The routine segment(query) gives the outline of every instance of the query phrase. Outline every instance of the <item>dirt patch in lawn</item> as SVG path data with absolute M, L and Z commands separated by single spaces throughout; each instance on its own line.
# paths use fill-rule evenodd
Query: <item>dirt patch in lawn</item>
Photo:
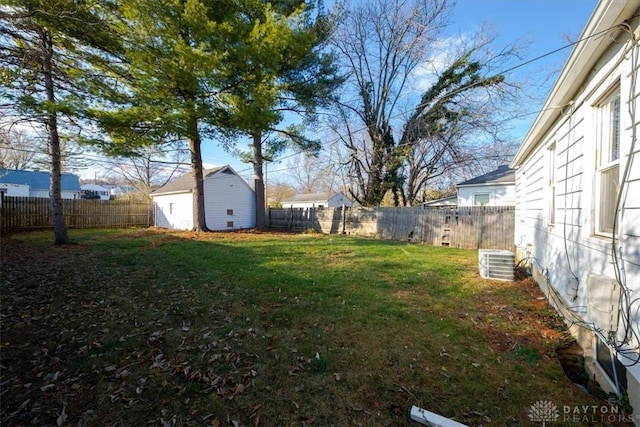
M 496 282 L 495 286 L 501 289 L 501 293 L 487 293 L 479 296 L 478 304 L 474 306 L 474 314 L 477 318 L 482 319 L 481 323 L 488 326 L 481 329 L 492 349 L 498 352 L 511 351 L 523 346 L 532 346 L 541 356 L 548 355 L 553 355 L 555 347 L 559 341 L 571 339 L 562 320 L 549 305 L 536 283 L 530 277 L 512 282 Z M 528 294 L 528 298 L 516 306 L 509 304 L 504 295 L 515 292 Z M 501 327 L 491 327 L 497 323 L 501 323 Z M 514 327 L 509 327 L 510 323 Z

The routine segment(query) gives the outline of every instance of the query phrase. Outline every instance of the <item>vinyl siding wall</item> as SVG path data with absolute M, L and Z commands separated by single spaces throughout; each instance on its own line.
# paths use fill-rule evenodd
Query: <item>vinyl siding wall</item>
M 255 198 L 253 190 L 249 186 L 241 177 L 233 173 L 225 173 L 225 171 L 221 171 L 206 179 L 204 183 L 205 199 L 205 218 L 207 227 L 211 230 L 222 230 L 245 229 L 255 227 Z
M 479 194 L 490 194 L 490 203 L 486 206 L 513 206 L 515 203 L 515 187 L 513 184 L 505 185 L 492 184 L 490 185 L 467 186 L 458 187 L 458 206 L 474 206 L 474 195 Z
M 191 192 L 182 193 L 153 196 L 155 207 L 155 222 L 157 227 L 182 230 L 191 230 L 193 227 L 193 199 Z
M 601 125 L 598 120 L 600 104 L 614 88 L 619 87 L 621 104 L 620 167 L 620 182 L 622 182 L 626 165 L 630 162 L 629 176 L 622 185 L 622 209 L 618 216 L 618 232 L 614 237 L 620 248 L 618 266 L 623 273 L 622 280 L 633 296 L 640 292 L 640 178 L 640 142 L 632 150 L 633 128 L 637 139 L 640 113 L 630 114 L 631 103 L 638 104 L 640 89 L 631 85 L 631 76 L 640 72 L 639 68 L 632 69 L 631 56 L 622 52 L 625 43 L 613 43 L 591 71 L 588 79 L 573 96 L 573 105 L 553 106 L 560 109 L 560 115 L 539 141 L 535 149 L 519 166 L 516 172 L 516 187 L 515 242 L 519 258 L 528 258 L 538 281 L 555 290 L 562 299 L 561 304 L 587 322 L 591 322 L 588 307 L 593 304 L 594 292 L 590 295 L 588 284 L 590 276 L 599 275 L 616 278 L 616 264 L 612 254 L 612 236 L 597 235 L 596 212 L 598 177 L 599 134 Z M 550 186 L 550 156 L 555 154 L 555 211 L 552 219 L 549 210 L 551 193 Z M 628 369 L 629 387 L 637 390 L 640 379 L 640 367 L 636 366 Z M 629 315 L 636 331 L 640 328 L 639 308 L 637 303 Z M 630 345 L 639 345 L 637 335 Z M 638 405 L 638 395 L 634 397 L 634 405 Z M 589 347 L 589 343 L 582 342 L 583 347 Z

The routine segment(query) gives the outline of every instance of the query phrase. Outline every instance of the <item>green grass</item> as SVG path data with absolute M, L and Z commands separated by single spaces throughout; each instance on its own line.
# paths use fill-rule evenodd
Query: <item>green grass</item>
M 175 418 L 176 425 L 226 425 L 235 419 L 242 425 L 416 425 L 407 418 L 413 404 L 470 425 L 526 424 L 529 407 L 538 400 L 549 400 L 558 405 L 593 405 L 596 400 L 572 387 L 553 355 L 553 348 L 567 336 L 559 322 L 541 301 L 531 281 L 508 283 L 478 279 L 477 252 L 338 236 L 249 233 L 177 233 L 148 230 L 70 231 L 74 246 L 52 247 L 50 233 L 16 234 L 2 239 L 2 425 L 55 424 L 64 407 L 68 425 L 159 425 Z

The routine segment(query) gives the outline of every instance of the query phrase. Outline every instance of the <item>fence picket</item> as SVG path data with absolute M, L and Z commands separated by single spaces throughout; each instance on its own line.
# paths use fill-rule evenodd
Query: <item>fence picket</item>
M 94 200 L 75 200 L 63 199 L 62 208 L 66 226 L 70 228 L 112 228 L 135 227 L 147 227 L 154 225 L 153 208 L 151 202 L 143 202 L 123 200 L 102 201 Z M 47 229 L 52 228 L 52 217 L 49 199 L 43 198 L 13 197 L 4 195 L 0 200 L 0 228 L 2 232 L 37 229 Z
M 269 220 L 268 226 L 273 229 L 284 229 L 294 231 L 301 231 L 311 228 L 319 232 L 330 233 L 340 232 L 359 236 L 376 237 L 380 239 L 419 242 L 431 245 L 470 249 L 515 249 L 513 240 L 515 221 L 515 207 L 509 206 L 497 207 L 457 207 L 435 208 L 347 208 L 343 213 L 342 208 L 308 209 L 286 209 L 270 208 L 267 216 Z

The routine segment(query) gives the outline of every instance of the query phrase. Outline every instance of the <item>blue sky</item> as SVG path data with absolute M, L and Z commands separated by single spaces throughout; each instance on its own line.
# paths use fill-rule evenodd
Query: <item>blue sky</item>
M 488 26 L 495 37 L 495 46 L 499 48 L 518 41 L 525 46 L 521 63 L 546 54 L 567 45 L 570 41 L 578 38 L 596 6 L 597 0 L 458 0 L 451 16 L 452 24 L 446 31 L 447 35 L 473 33 L 482 26 Z M 538 83 L 544 80 L 548 89 L 553 82 L 572 49 L 568 48 L 510 72 L 514 78 L 530 79 Z M 235 158 L 220 148 L 214 142 L 208 141 L 203 144 L 203 161 L 208 165 L 229 164 L 246 178 L 250 178 L 249 165 L 241 163 Z M 534 113 L 522 121 L 515 123 L 511 133 L 513 138 L 520 140 L 524 137 L 529 126 L 535 118 Z M 540 99 L 538 104 L 531 104 L 528 109 L 533 112 L 537 111 L 541 106 L 547 93 L 539 93 Z M 269 179 L 285 180 L 286 171 L 270 174 Z M 283 162 L 272 166 L 272 171 L 286 169 Z
M 496 48 L 506 46 L 518 41 L 526 46 L 523 52 L 521 63 L 546 54 L 567 45 L 569 39 L 574 40 L 578 38 L 597 4 L 597 0 L 457 0 L 451 16 L 452 24 L 446 31 L 446 36 L 475 33 L 482 25 L 490 26 Z M 522 79 L 529 79 L 535 84 L 546 81 L 547 89 L 554 82 L 558 72 L 572 49 L 568 48 L 510 72 L 513 78 Z M 206 167 L 229 164 L 247 180 L 251 179 L 251 165 L 242 163 L 236 157 L 226 152 L 213 141 L 204 141 L 202 147 L 202 157 Z M 514 124 L 511 136 L 517 140 L 521 140 L 535 118 L 535 113 Z M 286 181 L 286 161 L 278 164 L 269 165 L 270 169 L 269 180 Z M 535 112 L 541 107 L 546 93 L 540 93 L 540 101 L 527 106 L 528 111 Z M 88 177 L 93 177 L 94 172 L 88 171 Z

